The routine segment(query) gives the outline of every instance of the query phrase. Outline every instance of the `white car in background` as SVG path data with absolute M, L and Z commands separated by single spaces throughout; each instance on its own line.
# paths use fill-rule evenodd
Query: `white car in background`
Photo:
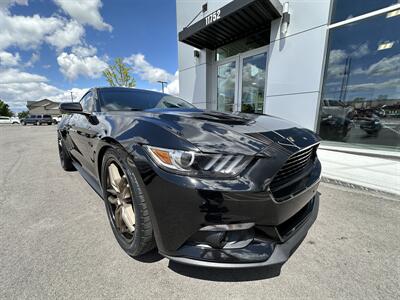
M 62 117 L 61 115 L 57 116 L 52 116 L 53 124 L 57 124 L 61 121 Z
M 21 123 L 18 117 L 14 117 L 0 116 L 0 124 L 21 124 Z

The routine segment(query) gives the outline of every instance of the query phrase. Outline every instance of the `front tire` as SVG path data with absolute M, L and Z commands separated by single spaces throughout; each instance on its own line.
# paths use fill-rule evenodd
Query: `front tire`
M 123 250 L 130 256 L 135 257 L 142 255 L 154 249 L 155 245 L 152 224 L 143 191 L 133 170 L 134 166 L 130 166 L 131 161 L 128 162 L 128 155 L 123 149 L 109 149 L 105 152 L 102 163 L 101 179 L 103 190 L 103 196 L 108 217 L 113 233 Z

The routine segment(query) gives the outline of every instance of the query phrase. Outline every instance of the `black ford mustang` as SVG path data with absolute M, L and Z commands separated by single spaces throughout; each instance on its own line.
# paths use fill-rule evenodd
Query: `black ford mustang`
M 131 256 L 142 255 L 157 246 L 159 252 L 172 260 L 193 265 L 228 268 L 268 266 L 280 268 L 303 240 L 317 216 L 319 203 L 317 188 L 320 180 L 321 166 L 315 153 L 320 140 L 312 131 L 301 128 L 295 124 L 272 116 L 240 113 L 230 114 L 201 110 L 178 98 L 166 94 L 129 88 L 93 88 L 77 103 L 61 103 L 60 110 L 68 115 L 64 116 L 58 127 L 58 143 L 62 167 L 67 171 L 78 170 L 97 193 L 104 199 L 107 213 L 114 234 L 121 247 Z

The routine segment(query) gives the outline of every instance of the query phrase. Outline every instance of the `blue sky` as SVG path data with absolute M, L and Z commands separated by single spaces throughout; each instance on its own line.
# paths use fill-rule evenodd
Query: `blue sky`
M 27 100 L 35 100 L 45 97 L 60 101 L 66 101 L 71 90 L 77 99 L 88 87 L 108 85 L 101 75 L 102 70 L 117 57 L 122 57 L 133 68 L 134 76 L 137 82 L 137 87 L 149 89 L 161 89 L 157 80 L 169 81 L 167 91 L 174 94 L 178 93 L 177 66 L 176 8 L 174 0 L 83 0 L 79 1 L 63 0 L 0 0 L 0 63 L 0 98 L 8 103 L 15 112 L 24 109 Z

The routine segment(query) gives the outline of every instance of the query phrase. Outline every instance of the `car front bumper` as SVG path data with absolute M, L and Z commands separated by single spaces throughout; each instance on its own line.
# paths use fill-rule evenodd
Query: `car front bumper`
M 190 249 L 181 249 L 182 256 L 174 256 L 164 255 L 168 258 L 173 261 L 189 265 L 216 268 L 244 268 L 265 267 L 272 268 L 272 267 L 280 269 L 283 265 L 295 251 L 305 238 L 310 228 L 317 218 L 319 207 L 319 196 L 317 193 L 312 200 L 313 204 L 312 210 L 303 223 L 292 236 L 282 243 L 275 243 L 272 241 L 265 241 L 259 244 L 263 249 L 257 249 L 257 247 L 251 247 L 251 245 L 242 249 L 232 250 L 219 249 L 213 252 L 206 248 L 199 251 L 194 251 Z M 245 262 L 252 253 L 254 256 L 260 254 L 260 251 L 269 253 L 267 260 L 256 262 Z M 223 256 L 230 257 L 233 255 L 238 255 L 238 262 L 232 263 L 219 262 Z M 192 256 L 191 258 L 189 253 L 198 254 L 197 259 Z M 242 262 L 240 262 L 240 257 L 242 257 Z M 185 252 L 189 255 L 185 256 Z
M 307 176 L 301 180 L 306 188 L 295 193 L 284 199 L 276 199 L 269 186 L 272 177 L 288 158 L 278 156 L 273 159 L 260 159 L 238 178 L 228 179 L 217 179 L 195 178 L 169 173 L 159 168 L 150 160 L 142 149 L 138 148 L 134 153 L 135 160 L 132 169 L 139 181 L 147 201 L 155 239 L 160 254 L 174 261 L 192 265 L 222 268 L 238 268 L 272 266 L 280 267 L 298 247 L 317 217 L 319 204 L 318 188 L 321 171 L 321 165 L 318 159 L 314 160 Z M 208 232 L 204 235 L 205 228 L 220 225 L 238 226 L 245 224 L 253 224 L 252 228 L 245 232 L 236 229 L 231 233 L 227 229 L 223 241 L 227 239 L 234 245 L 212 244 L 209 238 L 213 233 Z

